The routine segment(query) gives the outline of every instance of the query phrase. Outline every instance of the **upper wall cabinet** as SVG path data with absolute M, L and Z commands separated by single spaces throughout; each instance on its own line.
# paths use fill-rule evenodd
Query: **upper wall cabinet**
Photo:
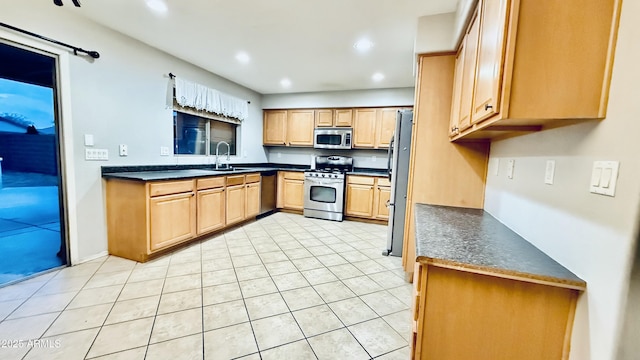
M 316 117 L 313 109 L 311 110 L 265 110 L 263 118 L 263 145 L 288 146 L 313 146 L 313 130 Z
M 578 120 L 603 119 L 606 115 L 609 87 L 620 10 L 621 0 L 573 0 L 551 1 L 529 0 L 480 0 L 476 14 L 472 19 L 458 53 L 455 78 L 450 132 L 451 140 L 488 139 L 540 130 L 545 126 L 558 126 L 571 124 Z
M 275 110 L 264 110 L 263 127 L 263 145 L 306 147 L 313 146 L 313 129 L 319 127 L 353 127 L 353 148 L 386 149 L 395 130 L 396 112 L 402 108 L 390 107 L 392 108 L 353 108 L 331 109 L 297 109 Z
M 287 112 L 286 110 L 265 110 L 263 118 L 263 141 L 264 145 L 286 145 L 286 134 Z
M 388 148 L 391 138 L 395 130 L 396 114 L 400 108 L 371 108 L 369 109 L 355 109 L 353 144 L 354 148 Z

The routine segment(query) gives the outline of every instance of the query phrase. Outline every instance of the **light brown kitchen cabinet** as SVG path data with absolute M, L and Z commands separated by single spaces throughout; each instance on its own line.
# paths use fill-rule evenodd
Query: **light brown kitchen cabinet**
M 374 207 L 373 218 L 381 220 L 389 220 L 389 206 L 388 208 L 391 193 L 390 184 L 387 179 L 379 178 L 376 185 L 374 197 Z
M 475 359 L 481 360 L 506 359 L 541 360 L 569 358 L 571 333 L 576 304 L 580 289 L 563 283 L 550 281 L 538 282 L 527 277 L 494 272 L 465 269 L 463 265 L 451 266 L 430 263 L 429 259 L 417 263 L 414 272 L 411 353 L 411 359 L 437 359 L 442 360 Z
M 339 127 L 352 127 L 353 125 L 353 109 L 335 109 L 334 120 L 334 126 Z
M 355 109 L 355 114 L 353 130 L 353 148 L 371 148 L 375 147 L 376 141 L 377 110 L 378 109 Z
M 287 145 L 292 146 L 313 146 L 313 133 L 315 121 L 315 114 L 314 110 L 287 110 L 287 128 L 286 133 L 287 141 Z
M 391 138 L 395 132 L 396 118 L 397 113 L 398 109 L 394 108 L 387 109 L 377 109 L 377 114 L 378 118 L 376 124 L 376 139 L 375 148 L 388 148 L 390 143 Z
M 508 8 L 511 2 L 507 0 L 483 0 L 480 13 L 480 22 L 481 26 L 478 41 L 475 81 L 473 91 L 472 123 L 476 123 L 500 112 L 500 87 L 503 67 L 504 49 L 506 41 L 505 35 L 506 31 Z
M 225 177 L 215 177 L 217 178 L 197 179 L 197 234 L 199 235 L 224 228 L 226 224 L 226 204 L 225 181 Z
M 384 149 L 388 148 L 392 136 L 395 130 L 396 119 L 397 111 L 403 108 L 382 108 L 360 109 L 355 109 L 355 117 L 353 129 L 353 146 L 356 148 L 367 148 Z
M 450 122 L 450 137 L 459 134 L 459 128 L 461 109 L 461 94 L 464 70 L 464 63 L 466 36 L 462 41 L 461 46 L 456 56 L 453 89 L 453 94 L 451 111 Z
M 374 188 L 373 184 L 369 185 L 354 183 L 348 183 L 346 186 L 346 191 L 347 197 L 345 215 L 352 216 L 370 218 L 373 216 L 373 208 Z
M 277 197 L 277 208 L 300 211 L 304 208 L 304 172 L 278 172 Z
M 458 132 L 465 130 L 471 126 L 471 116 L 473 100 L 473 92 L 476 72 L 477 58 L 477 45 L 479 34 L 480 22 L 476 13 L 472 20 L 471 26 L 465 36 L 464 45 L 464 61 L 462 70 L 463 72 L 462 78 L 459 110 L 457 130 Z
M 240 185 L 227 186 L 226 191 L 226 211 L 227 225 L 231 225 L 243 221 L 245 218 L 245 207 L 246 203 L 245 194 L 245 188 L 244 183 Z
M 193 191 L 183 193 L 159 196 L 150 198 L 149 203 L 150 243 L 150 251 L 156 251 L 191 238 L 196 235 L 196 202 Z
M 196 201 L 194 180 L 160 181 L 152 181 L 148 182 L 116 179 L 110 179 L 106 182 L 108 250 L 110 254 L 138 261 L 146 261 L 150 255 L 186 241 L 196 236 Z
M 473 63 L 467 56 L 473 46 L 477 46 L 477 58 L 472 81 L 462 83 L 461 96 L 461 109 L 466 110 L 467 94 L 472 94 L 470 122 L 461 114 L 460 133 L 451 140 L 489 139 L 521 134 L 575 123 L 580 120 L 604 119 L 606 114 L 610 81 L 614 58 L 621 0 L 576 0 L 554 1 L 518 0 L 484 0 L 479 2 L 478 15 L 472 23 L 465 44 L 465 76 L 473 71 L 466 65 Z M 473 34 L 478 24 L 478 39 L 474 41 Z
M 287 135 L 287 110 L 265 110 L 263 117 L 263 145 L 286 145 Z
M 331 109 L 317 109 L 319 110 L 315 110 L 315 127 L 332 127 L 334 123 L 334 111 Z
M 247 175 L 246 177 L 245 194 L 246 198 L 245 215 L 245 219 L 252 218 L 258 215 L 260 211 L 260 199 L 261 191 L 260 174 L 255 174 L 253 175 Z
M 387 178 L 353 175 L 347 175 L 345 216 L 348 216 L 373 220 L 388 220 L 389 215 L 387 203 L 390 197 L 390 184 Z

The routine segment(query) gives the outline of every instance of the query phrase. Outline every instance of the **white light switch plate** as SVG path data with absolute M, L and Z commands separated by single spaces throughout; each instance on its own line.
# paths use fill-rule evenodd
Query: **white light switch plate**
M 84 145 L 87 146 L 94 146 L 94 136 L 91 134 L 85 134 L 84 137 Z
M 547 184 L 552 185 L 554 180 L 555 168 L 555 160 L 548 160 L 546 163 L 545 176 L 544 180 L 546 185 Z
M 160 155 L 163 156 L 169 156 L 169 148 L 170 147 L 162 146 L 160 148 Z
M 590 184 L 590 192 L 592 193 L 614 197 L 615 196 L 615 192 L 619 168 L 619 161 L 594 161 Z

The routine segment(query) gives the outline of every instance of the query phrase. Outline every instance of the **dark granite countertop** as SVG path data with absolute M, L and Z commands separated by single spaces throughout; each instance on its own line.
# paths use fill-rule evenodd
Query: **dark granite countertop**
M 304 171 L 309 167 L 294 166 L 290 166 L 279 164 L 274 164 L 270 166 L 263 164 L 246 164 L 238 165 L 232 164 L 233 170 L 229 169 L 220 169 L 216 170 L 214 166 L 208 165 L 179 165 L 135 166 L 109 167 L 102 167 L 102 177 L 106 179 L 120 179 L 142 181 L 151 181 L 172 180 L 212 176 L 220 176 L 260 172 L 279 171 Z
M 202 177 L 209 176 L 219 176 L 257 172 L 278 171 L 302 171 L 309 170 L 310 166 L 285 164 L 265 163 L 258 164 L 230 164 L 234 170 L 226 169 L 220 169 L 216 170 L 214 166 L 209 164 L 189 165 L 157 165 L 125 166 L 102 166 L 102 177 L 106 179 L 123 179 L 143 181 L 176 180 L 176 179 Z M 346 174 L 353 175 L 384 177 L 388 175 L 385 169 L 359 168 L 355 168 Z
M 530 279 L 535 282 L 545 282 L 582 290 L 586 288 L 586 283 L 581 279 L 483 210 L 430 205 L 415 204 L 416 258 L 420 261 L 494 273 L 526 280 Z
M 387 170 L 385 169 L 363 168 L 354 168 L 354 170 L 350 172 L 347 172 L 347 175 L 372 176 L 377 177 L 384 177 L 388 176 Z

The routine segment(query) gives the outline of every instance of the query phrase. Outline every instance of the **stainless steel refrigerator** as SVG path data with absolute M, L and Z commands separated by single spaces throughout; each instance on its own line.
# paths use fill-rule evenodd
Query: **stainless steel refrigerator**
M 383 255 L 402 256 L 405 218 L 406 214 L 407 190 L 408 185 L 409 165 L 413 119 L 413 110 L 401 110 L 397 112 L 396 126 L 395 131 L 390 143 L 388 153 L 388 175 L 391 182 L 391 191 L 389 203 L 389 220 L 387 240 L 387 249 L 383 250 Z

